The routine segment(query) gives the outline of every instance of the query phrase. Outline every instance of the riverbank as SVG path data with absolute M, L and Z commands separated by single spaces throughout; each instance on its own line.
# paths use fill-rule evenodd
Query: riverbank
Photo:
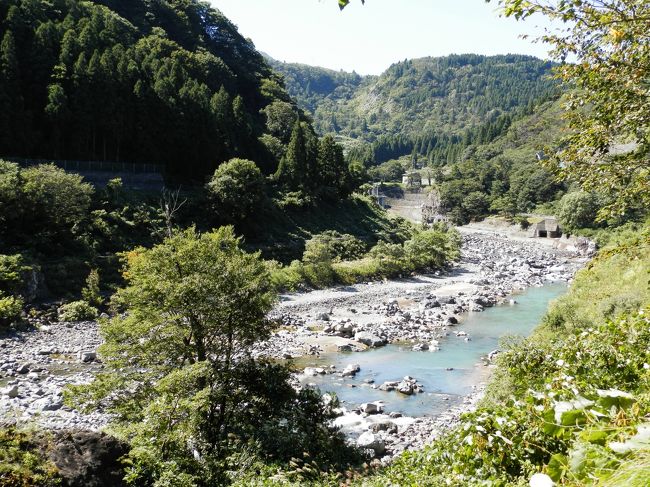
M 468 312 L 479 312 L 500 302 L 513 292 L 542 284 L 549 281 L 570 281 L 576 271 L 588 260 L 588 256 L 575 249 L 554 248 L 552 239 L 523 239 L 510 236 L 502 231 L 488 231 L 462 227 L 463 241 L 461 259 L 449 272 L 414 276 L 402 279 L 373 282 L 294 294 L 283 294 L 272 316 L 282 322 L 282 328 L 272 339 L 258 347 L 258 354 L 279 358 L 292 358 L 336 351 L 364 350 L 368 347 L 407 341 L 425 348 L 452 331 Z
M 513 291 L 540 285 L 549 280 L 568 280 L 588 258 L 575 252 L 552 248 L 547 241 L 521 241 L 496 232 L 478 232 L 464 230 L 462 258 L 448 274 L 414 276 L 398 280 L 363 284 L 282 296 L 271 316 L 283 322 L 282 328 L 267 342 L 258 347 L 258 355 L 282 358 L 292 358 L 342 350 L 363 350 L 370 346 L 407 341 L 424 349 L 451 333 L 467 312 L 478 312 L 503 300 Z M 100 413 L 83 414 L 63 405 L 62 392 L 66 385 L 88 382 L 103 367 L 95 352 L 101 341 L 96 322 L 64 323 L 43 323 L 37 328 L 0 338 L 0 417 L 9 422 L 34 423 L 48 429 L 101 429 L 109 419 Z M 436 431 L 447 426 L 476 399 L 472 398 L 456 413 L 435 418 L 403 419 L 392 448 L 388 439 L 384 453 L 390 452 L 389 457 L 406 448 L 417 448 L 429 441 Z

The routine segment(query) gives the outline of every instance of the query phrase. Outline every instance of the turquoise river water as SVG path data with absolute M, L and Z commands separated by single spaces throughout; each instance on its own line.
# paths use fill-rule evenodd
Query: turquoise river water
M 481 312 L 468 314 L 460 324 L 450 329 L 450 336 L 440 339 L 440 351 L 412 352 L 409 346 L 391 345 L 362 352 L 326 354 L 298 362 L 302 366 L 316 366 L 323 367 L 333 364 L 341 371 L 348 364 L 358 364 L 362 370 L 353 378 L 341 378 L 336 374 L 305 378 L 303 382 L 316 384 L 323 392 L 335 392 L 345 407 L 355 406 L 363 402 L 384 401 L 386 412 L 397 411 L 409 416 L 434 416 L 462 402 L 463 397 L 471 393 L 474 387 L 485 379 L 488 369 L 481 365 L 481 357 L 498 348 L 500 338 L 509 335 L 528 336 L 539 322 L 551 301 L 564 293 L 568 287 L 562 283 L 550 283 L 542 287 L 532 288 L 511 296 L 518 303 L 513 305 L 506 303 Z M 386 381 L 399 380 L 407 375 L 413 377 L 424 386 L 425 392 L 411 396 L 405 396 L 395 391 L 387 392 L 373 389 L 366 381 L 372 378 L 377 386 Z M 455 331 L 466 331 L 471 341 L 455 336 Z

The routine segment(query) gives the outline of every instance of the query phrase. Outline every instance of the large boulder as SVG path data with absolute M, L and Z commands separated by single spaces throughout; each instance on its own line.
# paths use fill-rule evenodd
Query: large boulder
M 386 344 L 386 340 L 373 334 L 369 332 L 357 332 L 354 336 L 354 340 L 363 344 L 369 347 L 378 347 L 382 346 Z
M 123 480 L 124 474 L 120 460 L 128 451 L 128 446 L 115 438 L 100 432 L 79 430 L 58 432 L 48 448 L 48 457 L 56 466 L 63 479 L 63 485 L 70 487 L 96 487 L 111 486 L 120 487 L 126 485 Z
M 378 435 L 374 434 L 369 431 L 362 433 L 357 440 L 357 446 L 364 450 L 372 450 L 375 456 L 381 456 L 385 451 L 385 443 L 383 439 Z
M 362 413 L 371 414 L 377 414 L 382 412 L 383 410 L 383 406 L 375 402 L 372 402 L 368 403 L 364 403 L 360 405 L 359 409 L 360 409 Z
M 349 364 L 341 373 L 342 378 L 343 377 L 353 377 L 357 374 L 356 373 L 360 371 L 360 366 L 357 364 Z
M 412 395 L 414 392 L 414 383 L 413 383 L 409 381 L 402 381 L 398 384 L 397 389 L 397 391 L 402 394 L 407 395 Z
M 389 392 L 395 390 L 399 383 L 398 381 L 387 381 L 385 382 L 379 386 L 379 390 L 385 391 Z

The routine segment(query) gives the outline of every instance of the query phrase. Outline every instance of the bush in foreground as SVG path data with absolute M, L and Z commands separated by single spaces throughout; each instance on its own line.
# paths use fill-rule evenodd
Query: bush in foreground
M 61 485 L 61 480 L 55 466 L 45 458 L 39 450 L 37 442 L 31 433 L 27 431 L 19 431 L 12 427 L 7 428 L 0 428 L 0 486 L 15 486 L 28 487 L 33 486 L 48 487 Z
M 339 435 L 326 426 L 334 404 L 324 405 L 319 395 L 310 390 L 297 391 L 291 386 L 287 367 L 253 358 L 254 345 L 269 336 L 275 325 L 266 318 L 276 298 L 267 264 L 258 255 L 244 252 L 230 226 L 211 233 L 199 234 L 193 229 L 176 233 L 151 249 L 139 248 L 125 255 L 125 275 L 129 284 L 115 295 L 114 304 L 121 313 L 100 326 L 105 341 L 100 350 L 106 369 L 91 385 L 72 387 L 67 398 L 82 407 L 92 407 L 103 402 L 115 416 L 114 433 L 132 445 L 127 460 L 127 481 L 134 485 L 223 485 L 229 483 L 251 462 L 288 462 L 292 457 L 306 452 L 325 469 L 350 461 L 347 448 Z

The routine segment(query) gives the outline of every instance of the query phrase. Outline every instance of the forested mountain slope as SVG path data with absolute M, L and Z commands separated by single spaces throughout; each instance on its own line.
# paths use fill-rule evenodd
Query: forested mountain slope
M 337 71 L 305 64 L 280 62 L 266 55 L 267 60 L 273 69 L 281 73 L 284 77 L 287 90 L 302 108 L 313 114 L 324 102 L 337 103 L 352 99 L 362 84 L 376 78 L 369 76 L 362 76 L 354 72 L 350 73 L 342 71 Z
M 254 159 L 268 174 L 278 166 L 275 158 L 258 139 L 266 130 L 262 109 L 274 101 L 291 101 L 278 77 L 250 42 L 243 38 L 232 23 L 206 2 L 175 0 L 96 0 L 91 2 L 76 0 L 5 0 L 0 6 L 0 156 L 59 159 L 110 160 L 166 164 L 171 173 L 181 177 L 200 179 L 223 161 L 236 156 Z
M 274 68 L 284 74 L 289 93 L 298 99 L 302 106 L 313 114 L 315 128 L 322 133 L 332 132 L 374 144 L 371 159 L 378 163 L 413 151 L 439 163 L 444 163 L 458 156 L 460 149 L 472 142 L 486 143 L 503 132 L 513 120 L 542 101 L 557 95 L 557 84 L 549 77 L 552 63 L 528 56 L 518 55 L 485 56 L 465 54 L 436 58 L 430 57 L 405 61 L 394 64 L 378 77 L 367 77 L 359 81 L 354 76 L 296 64 L 273 63 Z M 449 155 L 452 145 L 455 152 Z

